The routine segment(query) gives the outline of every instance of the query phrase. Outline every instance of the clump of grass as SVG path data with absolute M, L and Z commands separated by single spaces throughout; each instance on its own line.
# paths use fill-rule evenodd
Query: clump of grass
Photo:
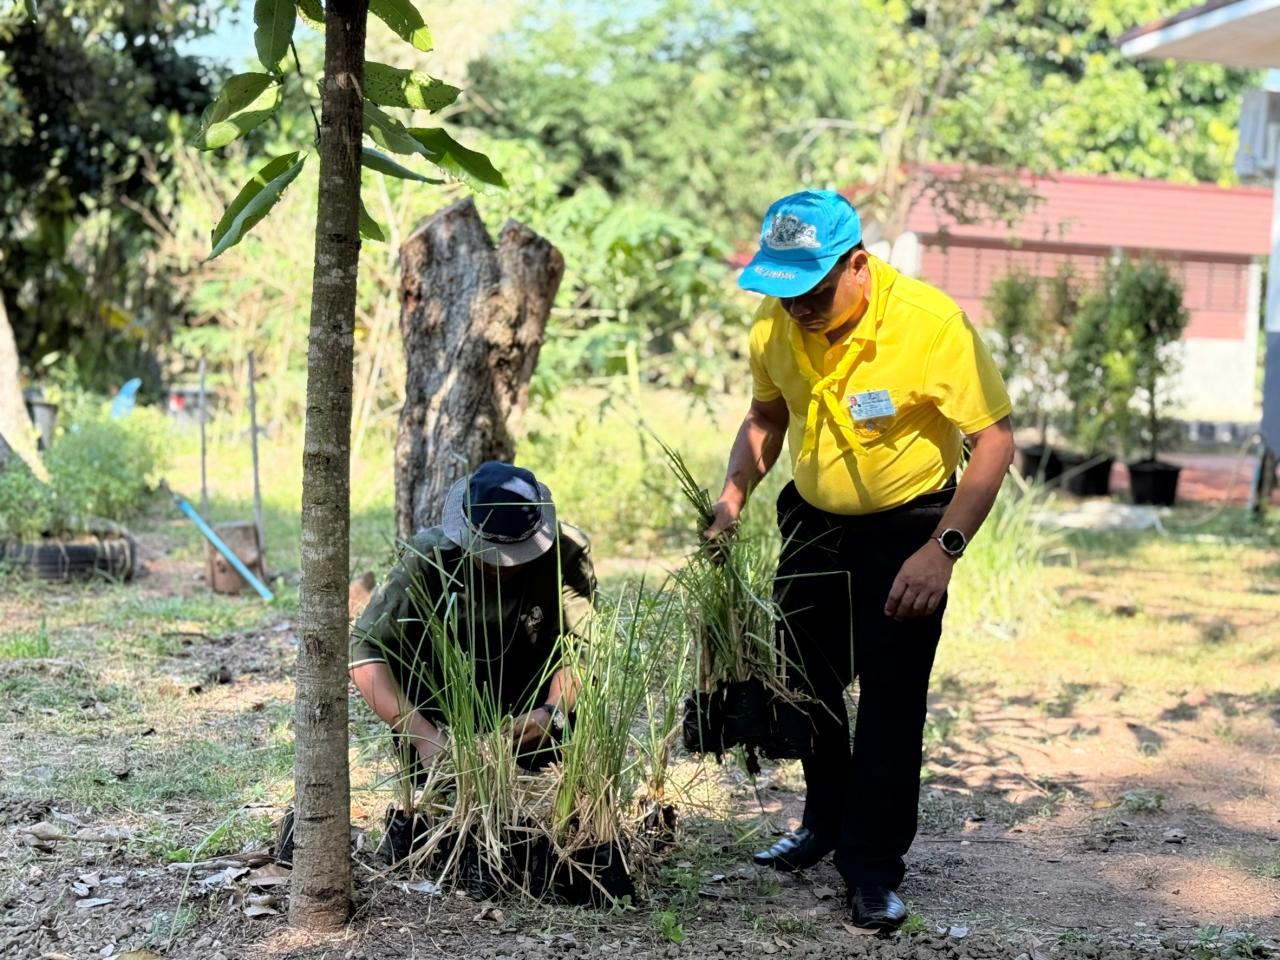
M 1039 622 L 1053 600 L 1042 570 L 1047 559 L 1067 554 L 1064 536 L 1044 520 L 1053 494 L 1011 472 L 981 530 L 956 566 L 951 592 L 954 608 L 963 624 L 981 624 L 987 630 L 1001 636 L 1015 637 L 1024 625 Z
M 709 692 L 719 681 L 738 682 L 756 679 L 781 693 L 783 689 L 776 636 L 783 618 L 771 595 L 777 562 L 771 545 L 759 539 L 728 532 L 710 542 L 700 537 L 714 519 L 713 503 L 707 490 L 697 483 L 680 453 L 658 439 L 682 495 L 692 509 L 698 525 L 699 548 L 675 576 L 696 645 L 702 689 Z
M 625 592 L 608 612 L 594 619 L 586 640 L 571 639 L 569 661 L 581 663 L 584 682 L 579 690 L 573 731 L 562 747 L 555 801 L 554 839 L 567 848 L 627 841 L 637 821 L 660 809 L 667 795 L 667 771 L 676 730 L 684 668 L 670 666 L 685 659 L 685 651 L 679 648 L 678 610 L 664 591 L 648 592 L 642 584 Z
M 483 878 L 512 893 L 533 893 L 510 860 L 513 844 L 543 841 L 564 869 L 586 871 L 573 857 L 582 849 L 611 844 L 624 853 L 644 815 L 638 800 L 660 804 L 665 795 L 682 668 L 669 669 L 683 658 L 675 608 L 665 591 L 647 591 L 641 583 L 564 635 L 537 688 L 564 664 L 573 665 L 578 677 L 572 722 L 560 744 L 558 760 L 546 770 L 530 774 L 517 764 L 509 727 L 512 717 L 478 682 L 478 656 L 483 656 L 483 638 L 462 637 L 461 603 L 475 603 L 485 587 L 474 583 L 481 576 L 467 557 L 456 569 L 438 557 L 422 556 L 427 576 L 452 586 L 441 596 L 420 579 L 408 588 L 416 614 L 399 625 L 421 633 L 421 642 L 399 644 L 405 660 L 395 666 L 425 691 L 449 741 L 432 765 L 419 798 L 409 773 L 414 752 L 403 734 L 390 733 L 390 742 L 402 772 L 391 781 L 406 814 L 423 813 L 426 824 L 408 863 L 429 872 L 437 882 L 457 884 L 478 868 Z M 522 713 L 536 704 L 516 704 L 512 710 Z M 385 650 L 389 662 L 399 654 Z M 470 615 L 469 624 L 484 622 Z
M 51 645 L 46 621 L 42 619 L 40 627 L 36 632 L 17 632 L 0 639 L 0 660 L 44 659 L 51 656 Z

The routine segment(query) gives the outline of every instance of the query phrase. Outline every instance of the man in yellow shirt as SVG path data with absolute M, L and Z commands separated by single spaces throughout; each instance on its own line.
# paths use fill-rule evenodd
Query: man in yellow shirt
M 764 294 L 749 338 L 754 397 L 730 453 L 727 475 L 707 537 L 732 530 L 749 494 L 776 461 L 786 438 L 795 475 L 777 499 L 778 521 L 784 542 L 774 591 L 785 615 L 784 646 L 798 689 L 812 698 L 813 751 L 804 762 L 806 804 L 801 828 L 755 856 L 755 862 L 785 870 L 804 869 L 832 852 L 846 883 L 855 924 L 894 929 L 908 913 L 895 891 L 904 877 L 904 857 L 915 835 L 927 690 L 953 566 L 986 517 L 1012 460 L 1011 403 L 992 359 L 962 311 L 943 292 L 900 273 L 864 250 L 859 215 L 844 197 L 829 191 L 804 191 L 774 202 L 764 218 L 760 249 L 739 278 L 743 289 Z M 843 692 L 858 676 L 859 696 L 852 752 Z M 955 479 L 966 437 L 972 450 L 958 485 Z

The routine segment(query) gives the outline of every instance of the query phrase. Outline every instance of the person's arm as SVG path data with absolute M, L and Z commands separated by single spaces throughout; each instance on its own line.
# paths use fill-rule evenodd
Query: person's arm
M 747 498 L 776 462 L 786 437 L 789 415 L 786 401 L 780 396 L 770 400 L 753 399 L 732 446 L 723 490 L 714 506 L 714 520 L 704 533 L 705 538 L 713 538 L 732 529 L 738 520 Z
M 349 676 L 373 712 L 397 734 L 406 735 L 424 763 L 437 755 L 447 742 L 447 737 L 409 703 L 388 664 L 387 657 L 403 657 L 401 640 L 405 620 L 412 616 L 409 588 L 418 566 L 411 551 L 406 551 L 379 588 L 374 592 L 352 629 L 349 662 Z
M 959 529 L 971 542 L 992 508 L 1013 459 L 1014 443 L 1011 418 L 1005 417 L 970 436 L 971 455 L 952 500 L 933 534 L 949 528 Z M 885 614 L 899 620 L 927 616 L 935 611 L 947 589 L 956 559 L 948 555 L 936 540 L 930 539 L 904 563 L 895 580 L 886 601 Z
M 447 743 L 447 737 L 433 724 L 407 702 L 385 661 L 370 661 L 350 667 L 349 674 L 362 696 L 375 714 L 389 726 L 394 733 L 405 735 L 422 760 L 426 763 L 442 750 Z

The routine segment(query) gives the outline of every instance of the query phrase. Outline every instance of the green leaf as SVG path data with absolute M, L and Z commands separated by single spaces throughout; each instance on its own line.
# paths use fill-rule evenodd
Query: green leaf
M 273 159 L 263 166 L 235 197 L 212 232 L 211 239 L 214 248 L 208 258 L 212 260 L 240 241 L 270 210 L 279 199 L 284 190 L 301 171 L 307 155 L 294 152 Z
M 225 84 L 215 100 L 204 110 L 199 129 L 190 142 L 200 149 L 208 150 L 223 147 L 259 125 L 271 116 L 279 106 L 281 98 L 281 87 L 274 77 L 265 73 L 246 73 L 232 76 Z
M 296 13 L 293 0 L 256 0 L 254 9 L 255 33 L 255 44 L 259 60 L 266 69 L 274 73 L 280 72 L 282 62 L 288 53 L 296 21 Z
M 425 150 L 428 159 L 449 174 L 467 183 L 474 188 L 479 184 L 506 188 L 507 184 L 502 175 L 485 155 L 462 146 L 441 128 L 411 128 L 407 131 Z
M 374 220 L 368 212 L 363 200 L 360 201 L 359 230 L 362 237 L 379 242 L 386 242 L 388 238 L 384 228 Z
M 364 131 L 377 145 L 390 152 L 401 155 L 420 155 L 427 156 L 427 152 L 421 143 L 411 135 L 402 124 L 369 102 L 365 100 L 363 125 Z
M 296 7 L 298 15 L 306 24 L 314 29 L 324 31 L 325 12 L 321 0 L 296 0 Z
M 362 150 L 362 162 L 365 167 L 380 173 L 402 179 L 435 184 L 442 184 L 443 180 L 428 177 L 418 173 L 398 163 L 390 157 L 378 151 L 365 146 Z
M 28 15 L 33 22 L 38 20 L 37 0 L 25 0 L 25 4 Z
M 365 63 L 365 97 L 374 103 L 384 106 L 426 110 L 435 112 L 453 103 L 460 93 L 459 89 L 421 72 L 392 67 L 384 64 L 370 61 Z
M 421 51 L 429 52 L 434 48 L 431 33 L 418 10 L 410 0 L 370 0 L 369 12 L 380 19 L 395 33 Z

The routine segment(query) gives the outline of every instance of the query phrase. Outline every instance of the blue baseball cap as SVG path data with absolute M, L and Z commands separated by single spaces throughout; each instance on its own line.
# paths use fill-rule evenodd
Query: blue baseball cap
M 789 195 L 773 203 L 765 214 L 761 230 L 760 248 L 743 270 L 738 281 L 742 289 L 780 298 L 799 296 L 817 285 L 841 256 L 862 241 L 862 230 L 858 212 L 845 197 L 833 191 L 807 190 Z

